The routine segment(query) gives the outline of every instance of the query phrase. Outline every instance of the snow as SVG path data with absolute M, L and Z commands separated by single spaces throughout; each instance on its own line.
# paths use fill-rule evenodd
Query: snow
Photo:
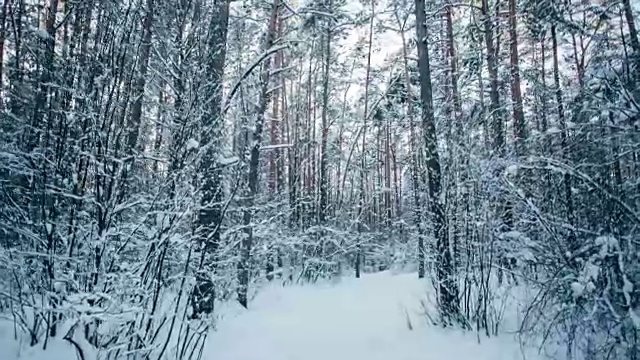
M 603 258 L 609 254 L 613 253 L 617 249 L 619 248 L 619 244 L 616 238 L 609 236 L 600 236 L 595 239 L 595 245 L 602 247 L 600 249 L 599 255 Z
M 187 141 L 186 146 L 187 150 L 198 149 L 199 147 L 199 142 L 196 140 L 192 138 Z
M 552 126 L 554 127 L 550 127 L 547 131 L 548 134 L 556 134 L 561 132 L 561 131 L 558 127 Z
M 59 337 L 49 339 L 45 348 L 43 343 L 39 343 L 34 346 L 29 346 L 29 336 L 25 334 L 15 333 L 13 325 L 10 321 L 0 320 L 0 359 L 5 360 L 70 360 L 79 359 L 75 347 L 69 342 Z M 73 336 L 73 340 L 81 346 L 85 360 L 90 360 L 97 359 L 97 352 L 91 351 L 91 347 L 84 339 L 80 330 L 76 329 Z M 61 335 L 68 334 L 69 326 L 61 326 Z
M 49 33 L 48 33 L 46 29 L 42 28 L 31 27 L 31 31 L 33 31 L 37 37 L 41 39 L 42 40 L 47 40 L 51 39 L 51 37 Z
M 506 174 L 512 176 L 516 176 L 518 172 L 518 165 L 508 165 L 505 170 Z
M 578 282 L 575 282 L 571 283 L 571 288 L 574 299 L 577 299 L 583 296 L 584 295 L 585 287 L 584 285 Z
M 293 146 L 293 144 L 273 144 L 271 145 L 266 145 L 261 147 L 261 150 L 267 150 L 284 148 L 288 148 Z
M 603 246 L 607 246 L 613 248 L 619 247 L 618 246 L 618 242 L 616 238 L 609 236 L 600 236 L 595 239 L 596 245 Z
M 436 327 L 426 321 L 425 306 L 430 314 L 436 313 L 426 300 L 431 289 L 429 279 L 418 279 L 416 274 L 394 274 L 390 272 L 364 275 L 361 279 L 348 278 L 312 285 L 283 287 L 277 280 L 264 287 L 249 304 L 249 310 L 242 308 L 234 302 L 220 304 L 217 309 L 219 317 L 215 331 L 209 335 L 203 354 L 204 360 L 402 360 L 523 360 L 523 349 L 528 360 L 543 359 L 532 350 L 522 346 L 511 334 L 488 338 L 474 332 Z M 4 351 L 2 360 L 19 360 L 76 359 L 75 350 L 68 341 L 59 338 L 51 339 L 45 351 L 40 344 L 34 347 L 28 346 L 28 335 L 15 341 L 11 322 L 0 320 L 0 348 Z M 81 331 L 76 331 L 73 337 L 85 351 L 85 360 L 96 359 L 97 354 L 83 338 Z M 60 334 L 66 334 L 69 328 L 65 324 Z
M 514 360 L 523 358 L 518 342 L 510 336 L 491 338 L 482 337 L 480 345 L 475 333 L 436 327 L 427 323 L 422 303 L 429 288 L 427 279 L 419 280 L 416 274 L 393 275 L 389 271 L 366 276 L 360 279 L 345 279 L 337 284 L 331 284 L 283 287 L 278 285 L 271 285 L 262 290 L 249 305 L 249 310 L 235 308 L 227 309 L 219 324 L 217 332 L 211 335 L 204 353 L 204 360 L 328 360 L 390 360 Z M 536 359 L 529 354 L 526 359 Z
M 623 279 L 624 281 L 623 291 L 626 293 L 631 293 L 633 290 L 633 285 L 628 279 L 625 275 Z
M 521 239 L 525 239 L 526 237 L 522 232 L 513 230 L 512 231 L 508 231 L 503 233 L 503 237 L 509 239 L 515 239 L 513 240 Z
M 628 279 L 626 275 L 623 275 L 623 294 L 625 298 L 627 305 L 631 305 L 631 295 L 633 291 L 633 283 Z
M 585 266 L 583 271 L 585 279 L 590 280 L 597 280 L 600 273 L 600 267 L 597 265 L 591 262 L 586 262 Z
M 240 161 L 239 157 L 235 156 L 234 156 L 226 158 L 224 157 L 222 157 L 218 158 L 218 164 L 222 166 L 226 166 L 231 165 L 236 163 Z
M 636 329 L 640 330 L 640 315 L 636 312 L 640 312 L 640 309 L 636 310 L 635 310 L 632 308 L 630 308 L 629 311 L 629 315 L 633 324 Z

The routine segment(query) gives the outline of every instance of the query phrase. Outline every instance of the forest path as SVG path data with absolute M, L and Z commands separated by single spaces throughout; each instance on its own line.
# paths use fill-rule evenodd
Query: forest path
M 362 279 L 346 278 L 336 284 L 311 285 L 282 287 L 274 285 L 263 289 L 249 305 L 249 310 L 240 310 L 236 308 L 221 319 L 218 329 L 209 339 L 205 353 L 204 360 L 474 360 L 516 360 L 522 358 L 518 345 L 513 338 L 482 339 L 482 344 L 478 344 L 476 333 L 437 328 L 426 323 L 421 299 L 425 299 L 429 287 L 426 280 L 419 280 L 415 274 L 394 275 L 389 272 L 364 275 Z

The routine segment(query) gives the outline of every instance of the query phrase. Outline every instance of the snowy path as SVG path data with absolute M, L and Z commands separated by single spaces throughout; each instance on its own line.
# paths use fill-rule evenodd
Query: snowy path
M 512 339 L 483 339 L 482 344 L 478 345 L 475 334 L 437 328 L 427 325 L 421 315 L 420 299 L 427 289 L 426 281 L 418 281 L 416 274 L 392 275 L 387 272 L 366 276 L 361 279 L 344 279 L 341 283 L 333 285 L 310 286 L 270 287 L 262 291 L 250 305 L 250 309 L 235 312 L 222 319 L 217 332 L 212 334 L 205 353 L 205 360 L 434 360 L 516 360 L 522 358 L 518 344 Z M 412 330 L 409 329 L 407 317 L 411 319 Z

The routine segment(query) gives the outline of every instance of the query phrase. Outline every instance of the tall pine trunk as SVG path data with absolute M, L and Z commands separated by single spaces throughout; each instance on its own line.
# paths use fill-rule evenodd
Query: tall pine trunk
M 325 33 L 323 36 L 325 41 L 324 48 L 323 74 L 322 91 L 321 130 L 320 164 L 319 185 L 320 194 L 318 214 L 318 225 L 325 225 L 328 200 L 327 146 L 329 131 L 328 113 L 329 101 L 329 84 L 330 72 L 331 50 L 331 41 L 332 35 L 331 28 L 332 24 L 329 22 Z M 332 6 L 330 0 L 328 6 Z
M 369 98 L 369 92 L 371 65 L 373 30 L 375 10 L 375 1 L 372 1 L 371 6 L 371 16 L 369 30 L 368 48 L 366 74 L 365 85 L 364 108 L 362 138 L 361 168 L 360 171 L 360 192 L 357 219 L 359 237 L 356 252 L 355 274 L 356 278 L 360 277 L 361 270 L 362 254 L 361 244 L 362 240 L 362 233 L 364 229 L 363 222 L 365 221 L 364 217 L 366 212 L 365 207 L 366 207 L 365 194 L 366 173 L 365 169 L 366 163 L 366 140 L 367 120 L 369 108 L 368 106 Z
M 551 28 L 553 59 L 553 74 L 558 118 L 561 129 L 560 133 L 561 137 L 561 142 L 560 146 L 563 159 L 566 160 L 567 156 L 568 137 L 566 120 L 564 112 L 563 98 L 559 75 L 559 59 L 557 37 L 555 23 Z M 572 190 L 572 181 L 571 176 L 567 171 L 563 175 L 563 186 L 565 201 L 567 220 L 572 228 L 574 225 L 574 210 Z M 569 248 L 573 251 L 577 250 L 578 248 L 573 230 L 569 230 Z
M 197 222 L 197 232 L 201 247 L 201 254 L 199 270 L 196 276 L 196 284 L 192 295 L 193 315 L 208 314 L 213 312 L 215 293 L 213 282 L 211 278 L 213 274 L 215 254 L 218 248 L 220 239 L 220 226 L 223 217 L 222 200 L 223 191 L 221 165 L 217 162 L 222 143 L 223 121 L 221 105 L 222 101 L 222 82 L 226 53 L 226 43 L 229 14 L 229 0 L 215 0 L 214 9 L 209 25 L 209 32 L 207 42 L 208 57 L 205 64 L 207 76 L 204 91 L 205 99 L 207 103 L 206 109 L 201 121 L 201 142 L 206 145 L 200 166 L 200 175 L 202 179 L 202 192 Z
M 267 56 L 262 65 L 262 70 L 260 78 L 260 98 L 255 113 L 255 126 L 250 144 L 250 154 L 248 180 L 248 191 L 245 198 L 245 209 L 243 215 L 243 223 L 244 237 L 241 244 L 240 259 L 238 265 L 238 301 L 245 309 L 248 305 L 248 294 L 251 252 L 253 244 L 253 228 L 251 224 L 254 210 L 255 200 L 258 190 L 258 180 L 260 148 L 263 134 L 264 120 L 266 111 L 270 96 L 269 87 L 271 74 L 271 58 Z M 265 42 L 263 49 L 266 51 L 270 49 L 275 40 L 276 26 L 278 16 L 279 0 L 274 0 Z
M 458 288 L 455 278 L 452 260 L 452 255 L 449 242 L 446 215 L 442 198 L 441 181 L 441 169 L 437 146 L 437 138 L 434 114 L 430 62 L 427 41 L 427 33 L 425 7 L 424 0 L 415 0 L 415 7 L 418 56 L 418 67 L 420 79 L 420 87 L 422 118 L 422 123 L 428 175 L 428 191 L 431 214 L 437 246 L 437 270 L 439 301 L 443 324 L 449 324 L 459 319 Z
M 502 110 L 500 107 L 499 86 L 497 59 L 497 50 L 494 44 L 493 22 L 490 15 L 488 4 L 488 0 L 482 0 L 481 11 L 483 18 L 485 44 L 486 48 L 486 55 L 490 84 L 490 98 L 489 113 L 492 118 L 491 126 L 492 132 L 492 147 L 495 155 L 499 156 L 504 152 L 504 136 Z
M 526 129 L 524 116 L 519 67 L 519 58 L 517 32 L 516 0 L 509 0 L 509 23 L 510 45 L 510 64 L 511 86 L 511 93 L 513 105 L 513 113 L 515 145 L 517 155 L 523 155 L 525 150 L 526 134 Z
M 403 59 L 403 72 L 406 89 L 407 115 L 410 131 L 410 146 L 411 160 L 410 169 L 412 189 L 413 211 L 415 226 L 416 226 L 418 239 L 417 244 L 417 254 L 416 259 L 418 263 L 418 278 L 424 278 L 425 272 L 425 260 L 424 231 L 422 225 L 422 212 L 420 198 L 419 178 L 418 174 L 419 170 L 418 159 L 418 143 L 414 121 L 413 96 L 411 89 L 411 82 L 409 69 L 407 43 L 404 31 L 405 29 L 401 28 L 400 33 L 402 43 Z M 402 27 L 403 22 L 399 18 L 396 12 L 396 19 L 399 26 Z

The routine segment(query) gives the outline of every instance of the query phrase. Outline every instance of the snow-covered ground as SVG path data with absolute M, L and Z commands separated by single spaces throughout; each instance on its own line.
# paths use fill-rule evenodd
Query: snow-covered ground
M 384 272 L 364 275 L 362 279 L 348 278 L 321 284 L 282 287 L 275 282 L 264 287 L 251 302 L 248 311 L 234 302 L 218 306 L 219 320 L 217 330 L 209 336 L 203 354 L 204 360 L 496 360 L 543 359 L 532 350 L 524 357 L 518 341 L 512 335 L 490 338 L 479 336 L 475 332 L 441 328 L 429 324 L 425 315 L 425 300 L 431 290 L 427 280 L 418 280 L 416 273 L 398 274 Z M 44 352 L 41 345 L 32 348 L 26 344 L 26 336 L 21 344 L 13 339 L 13 330 L 8 321 L 0 321 L 0 360 L 74 360 L 77 353 L 68 343 L 59 339 L 53 339 Z M 96 356 L 85 351 L 85 360 L 92 360 Z
M 394 275 L 389 272 L 367 275 L 360 279 L 347 278 L 336 284 L 281 287 L 271 286 L 261 291 L 252 302 L 249 310 L 226 309 L 227 314 L 220 321 L 218 331 L 209 338 L 204 360 L 415 360 L 515 360 L 524 358 L 518 342 L 511 336 L 486 339 L 482 336 L 480 345 L 476 333 L 436 327 L 427 323 L 422 302 L 429 287 L 426 280 L 419 280 L 415 274 Z M 526 359 L 535 359 L 531 354 L 527 354 Z

